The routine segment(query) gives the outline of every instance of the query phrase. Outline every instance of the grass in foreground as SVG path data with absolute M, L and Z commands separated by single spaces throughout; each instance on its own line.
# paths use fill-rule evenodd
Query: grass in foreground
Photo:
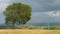
M 7 29 L 9 30 L 6 29 L 4 30 L 0 30 L 0 34 L 60 34 L 60 30 L 21 30 L 17 29 L 13 30 L 14 29 Z

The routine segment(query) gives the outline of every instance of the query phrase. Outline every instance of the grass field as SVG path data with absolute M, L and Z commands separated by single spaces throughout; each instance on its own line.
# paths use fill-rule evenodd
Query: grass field
M 60 34 L 60 30 L 24 30 L 14 29 L 16 30 L 12 29 L 7 29 L 5 30 L 0 30 L 0 34 Z
M 0 29 L 0 34 L 60 34 L 60 26 L 49 26 L 49 30 L 47 30 L 47 26 L 29 26 L 27 27 L 22 27 L 19 29 Z
M 33 29 L 31 30 L 41 29 L 48 30 L 48 26 L 30 26 L 26 27 L 22 27 L 19 29 Z M 60 30 L 60 25 L 56 26 L 49 26 L 49 30 Z

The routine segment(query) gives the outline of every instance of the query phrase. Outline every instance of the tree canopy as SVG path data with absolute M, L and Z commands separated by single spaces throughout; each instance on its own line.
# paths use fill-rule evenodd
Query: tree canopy
M 31 12 L 32 10 L 30 6 L 25 4 L 19 3 L 14 3 L 10 5 L 9 5 L 4 12 L 3 12 L 6 17 L 5 20 L 6 20 L 6 24 L 8 24 L 9 25 L 11 23 L 13 27 L 15 23 L 22 24 L 26 24 L 31 18 Z

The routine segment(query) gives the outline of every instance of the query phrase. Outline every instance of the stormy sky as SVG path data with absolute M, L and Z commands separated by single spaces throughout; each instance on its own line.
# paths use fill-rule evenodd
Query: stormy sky
M 32 7 L 32 13 L 31 20 L 27 23 L 37 23 L 46 22 L 44 23 L 49 22 L 54 22 L 52 23 L 56 22 L 60 22 L 60 0 L 0 0 L 0 24 L 4 24 L 5 22 L 4 18 L 5 20 L 5 15 L 4 17 L 3 12 L 7 6 L 15 2 L 18 2 L 29 5 Z

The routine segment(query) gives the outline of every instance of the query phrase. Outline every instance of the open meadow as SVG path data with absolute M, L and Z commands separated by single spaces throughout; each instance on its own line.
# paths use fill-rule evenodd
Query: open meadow
M 26 30 L 14 29 L 1 29 L 0 32 L 0 34 L 60 34 L 60 30 Z

